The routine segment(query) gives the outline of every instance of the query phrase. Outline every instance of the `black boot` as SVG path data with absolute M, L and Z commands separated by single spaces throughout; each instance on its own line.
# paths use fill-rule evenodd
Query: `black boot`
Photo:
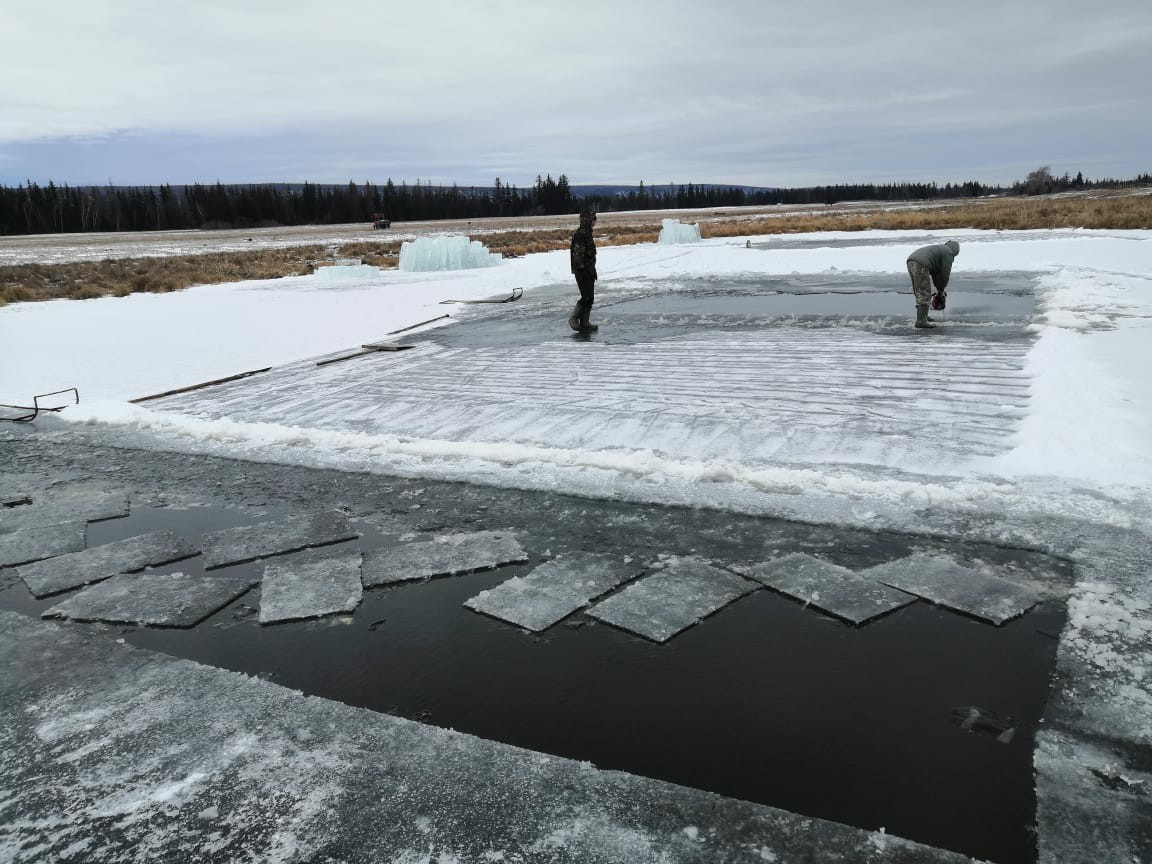
M 588 308 L 581 307 L 579 323 L 579 332 L 584 333 L 590 333 L 598 331 L 598 325 L 589 323 L 590 311 Z
M 578 300 L 568 320 L 569 327 L 574 331 L 580 332 L 581 327 L 581 317 L 583 313 L 583 308 L 580 302 Z
M 916 307 L 917 314 L 915 324 L 915 328 L 935 328 L 936 326 L 928 316 L 928 304 L 923 304 Z

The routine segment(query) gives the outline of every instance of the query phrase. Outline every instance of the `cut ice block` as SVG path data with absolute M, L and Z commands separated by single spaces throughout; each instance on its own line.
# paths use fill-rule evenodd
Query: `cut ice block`
M 399 259 L 399 271 L 404 272 L 414 272 L 469 269 L 496 266 L 502 262 L 502 256 L 497 253 L 492 253 L 479 241 L 471 241 L 465 236 L 449 236 L 445 237 L 426 237 L 402 243 Z
M 916 597 L 844 568 L 802 553 L 796 553 L 750 567 L 743 571 L 748 576 L 773 589 L 855 625 L 859 625 L 916 601 Z
M 7 534 L 0 534 L 0 567 L 14 566 L 83 550 L 86 544 L 86 523 L 82 521 L 73 521 L 35 528 L 26 528 Z
M 271 561 L 266 564 L 262 584 L 259 620 L 261 624 L 318 617 L 325 615 L 353 611 L 361 601 L 363 591 L 361 583 L 361 554 L 358 549 L 336 554 L 326 550 L 317 550 L 302 555 Z
M 991 577 L 961 566 L 949 559 L 922 555 L 913 555 L 861 571 L 860 575 L 874 579 L 937 604 L 999 625 L 1026 612 L 1039 601 L 1038 595 L 1029 589 L 1007 580 Z
M 680 244 L 697 242 L 701 240 L 700 228 L 698 224 L 681 223 L 678 219 L 662 219 L 662 227 L 658 236 L 657 244 Z
M 211 569 L 267 557 L 294 552 L 306 548 L 325 545 L 357 538 L 358 534 L 341 514 L 330 512 L 302 515 L 214 532 L 202 536 L 205 569 Z
M 0 508 L 0 534 L 32 527 L 43 527 L 73 521 L 96 521 L 127 516 L 129 512 L 129 499 L 125 493 L 82 488 L 56 490 L 34 495 L 31 504 L 10 508 Z
M 44 597 L 121 574 L 127 573 L 193 556 L 197 551 L 192 545 L 171 531 L 160 531 L 125 539 L 21 566 L 16 571 L 36 597 Z
M 612 556 L 592 554 L 573 554 L 560 557 L 537 567 L 524 577 L 515 577 L 466 601 L 464 606 L 538 633 L 546 629 L 610 590 L 638 575 L 638 568 L 628 566 Z
M 81 621 L 96 621 L 172 627 L 193 627 L 250 589 L 258 580 L 210 575 L 177 573 L 143 573 L 118 575 L 82 591 L 45 611 L 42 617 L 61 617 Z
M 369 587 L 440 576 L 455 575 L 496 568 L 511 563 L 523 563 L 529 559 L 513 535 L 499 532 L 478 532 L 467 534 L 449 535 L 429 541 L 414 542 L 392 549 L 375 550 L 364 555 L 363 585 Z
M 756 584 L 730 572 L 716 568 L 699 559 L 690 557 L 676 560 L 661 572 L 643 579 L 593 607 L 587 612 L 590 616 L 657 642 L 665 642 L 683 630 L 757 588 Z

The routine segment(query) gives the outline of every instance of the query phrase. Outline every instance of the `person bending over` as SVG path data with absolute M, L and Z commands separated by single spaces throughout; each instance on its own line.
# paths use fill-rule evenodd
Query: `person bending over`
M 957 241 L 951 240 L 942 244 L 925 246 L 914 251 L 907 259 L 907 267 L 911 280 L 916 306 L 915 328 L 932 328 L 936 325 L 928 315 L 930 303 L 932 309 L 943 310 L 946 305 L 946 291 L 954 259 L 959 255 L 959 245 Z M 936 290 L 935 296 L 931 295 L 933 284 Z

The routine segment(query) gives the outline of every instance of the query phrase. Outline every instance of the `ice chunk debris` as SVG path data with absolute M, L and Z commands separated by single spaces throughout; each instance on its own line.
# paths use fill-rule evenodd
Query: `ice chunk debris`
M 622 566 L 618 560 L 605 555 L 578 553 L 565 556 L 539 566 L 525 577 L 515 577 L 466 601 L 464 606 L 538 633 L 548 628 L 613 588 L 638 575 L 639 569 Z
M 469 573 L 527 561 L 527 556 L 514 536 L 497 532 L 476 532 L 438 537 L 431 541 L 408 543 L 393 549 L 372 550 L 364 555 L 363 574 L 363 587 L 369 587 L 428 578 Z
M 106 579 L 116 575 L 132 572 L 193 556 L 197 549 L 172 531 L 165 530 L 137 536 L 62 555 L 19 567 L 17 571 L 34 596 L 40 598 Z
M 1034 591 L 1004 579 L 985 575 L 957 564 L 949 559 L 918 554 L 895 560 L 861 571 L 859 575 L 923 598 L 935 604 L 985 620 L 998 626 L 1025 613 L 1039 602 L 1040 598 Z
M 420 238 L 402 243 L 398 268 L 402 272 L 418 272 L 472 269 L 496 266 L 502 262 L 502 256 L 497 253 L 492 253 L 479 241 L 471 241 L 465 236 Z
M 265 564 L 259 619 L 261 624 L 310 618 L 329 614 L 353 611 L 362 599 L 361 570 L 361 552 L 356 550 L 335 554 L 325 549 L 299 555 L 289 559 L 276 559 Z
M 97 621 L 171 627 L 192 627 L 249 590 L 257 580 L 175 572 L 162 574 L 144 573 L 119 575 L 84 590 L 44 612 L 42 617 L 60 617 L 80 621 Z
M 73 521 L 37 528 L 27 528 L 4 535 L 0 535 L 0 567 L 7 567 L 40 560 L 67 553 L 80 551 L 85 548 L 86 536 L 86 523 L 82 521 Z
M 666 642 L 678 633 L 756 589 L 757 585 L 735 574 L 712 566 L 698 557 L 675 558 L 663 571 L 633 584 L 592 608 L 588 613 L 592 617 L 657 642 Z
M 750 567 L 744 573 L 771 588 L 852 624 L 861 625 L 872 619 L 914 602 L 914 596 L 861 576 L 847 569 L 801 553 L 795 553 Z
M 699 225 L 682 223 L 677 219 L 663 219 L 658 239 L 658 244 L 680 244 L 697 242 L 701 240 L 701 234 Z

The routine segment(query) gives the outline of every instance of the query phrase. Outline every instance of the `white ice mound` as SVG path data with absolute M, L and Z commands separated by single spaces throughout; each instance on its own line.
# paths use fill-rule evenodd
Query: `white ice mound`
M 480 241 L 470 241 L 464 236 L 421 238 L 403 243 L 400 251 L 399 268 L 401 272 L 417 272 L 471 269 L 496 266 L 503 260 L 499 253 L 491 253 Z
M 677 244 L 697 242 L 701 240 L 699 224 L 685 224 L 676 219 L 664 219 L 658 239 L 658 244 Z

